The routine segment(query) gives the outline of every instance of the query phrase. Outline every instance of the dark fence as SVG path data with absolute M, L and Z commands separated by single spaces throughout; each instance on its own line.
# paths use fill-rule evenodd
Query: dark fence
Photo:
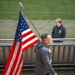
M 75 42 L 73 41 L 68 41 L 70 42 L 66 41 L 68 42 L 58 43 L 52 43 L 54 44 L 50 45 L 50 49 L 52 50 L 52 57 L 53 61 L 52 59 L 53 62 L 52 63 L 53 67 L 58 68 L 62 67 L 63 68 L 67 68 L 67 66 L 69 70 L 71 68 L 75 69 Z M 29 49 L 23 53 L 23 59 L 24 63 L 23 66 L 23 70 L 30 69 L 34 69 L 35 65 L 35 62 L 36 56 L 34 52 L 35 45 L 34 47 L 33 45 L 33 47 Z M 0 44 L 0 69 L 4 70 L 3 69 L 7 61 L 10 51 L 12 44 L 13 43 L 6 43 L 8 42 L 4 43 L 5 42 L 1 43 Z

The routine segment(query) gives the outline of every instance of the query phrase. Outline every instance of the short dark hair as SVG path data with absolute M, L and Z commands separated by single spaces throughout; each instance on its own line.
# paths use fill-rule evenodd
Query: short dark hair
M 46 37 L 50 34 L 46 33 L 41 35 L 41 39 L 44 40 L 46 38 L 48 38 Z

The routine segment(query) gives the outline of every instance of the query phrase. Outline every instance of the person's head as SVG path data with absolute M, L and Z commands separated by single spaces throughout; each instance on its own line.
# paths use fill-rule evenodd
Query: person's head
M 56 24 L 59 28 L 61 26 L 62 20 L 59 18 L 57 18 L 56 20 Z
M 53 43 L 51 36 L 47 33 L 44 34 L 43 35 L 42 33 L 41 38 L 44 44 L 48 45 Z

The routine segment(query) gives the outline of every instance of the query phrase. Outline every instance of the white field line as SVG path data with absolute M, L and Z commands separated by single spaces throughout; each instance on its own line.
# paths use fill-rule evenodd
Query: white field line
M 40 14 L 41 13 L 41 14 L 44 13 L 75 13 L 75 12 L 27 12 L 28 13 L 33 13 L 31 14 L 36 13 Z M 9 11 L 11 12 L 0 12 L 1 13 L 19 13 L 17 12 L 13 12 Z

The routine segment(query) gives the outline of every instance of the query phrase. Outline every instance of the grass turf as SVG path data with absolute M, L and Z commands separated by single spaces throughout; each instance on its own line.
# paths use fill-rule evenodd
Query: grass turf
M 20 10 L 19 2 L 21 1 L 23 3 L 24 7 L 31 18 L 32 19 L 37 20 L 41 19 L 39 20 L 55 19 L 58 17 L 59 17 L 63 19 L 71 20 L 75 20 L 75 9 L 74 11 L 75 4 L 75 0 L 29 0 L 31 1 L 25 0 L 0 0 L 0 19 L 18 19 L 19 10 Z
M 19 3 L 21 1 L 23 3 L 24 7 L 31 18 L 32 19 L 38 21 L 36 20 L 40 21 L 39 20 L 52 20 L 50 19 L 54 20 L 58 17 L 62 18 L 64 20 L 68 20 L 69 23 L 69 20 L 75 20 L 75 9 L 74 11 L 75 5 L 75 0 L 0 0 L 0 19 L 3 19 L 4 22 L 0 21 L 0 38 L 14 38 L 14 32 L 15 34 L 14 30 L 15 32 L 14 28 L 15 30 L 17 23 L 15 25 L 14 22 L 9 22 L 9 24 L 4 21 L 10 19 L 13 21 L 14 19 L 18 19 L 19 15 L 20 8 Z M 66 25 L 67 31 L 67 37 L 75 37 L 74 32 L 75 32 L 74 30 L 75 26 L 74 28 L 74 24 L 73 22 L 71 26 L 71 23 L 70 26 Z M 46 22 L 47 28 L 40 23 L 37 25 L 37 27 L 41 34 L 44 33 L 45 29 L 48 33 L 49 29 L 48 31 L 48 24 L 47 26 L 48 22 L 47 24 Z M 41 32 L 40 27 L 40 26 L 44 28 L 43 29 Z M 53 27 L 50 27 L 50 32 L 52 28 Z M 43 21 L 43 22 L 41 21 L 43 23 L 45 22 Z M 14 25 L 16 26 L 13 26 Z

